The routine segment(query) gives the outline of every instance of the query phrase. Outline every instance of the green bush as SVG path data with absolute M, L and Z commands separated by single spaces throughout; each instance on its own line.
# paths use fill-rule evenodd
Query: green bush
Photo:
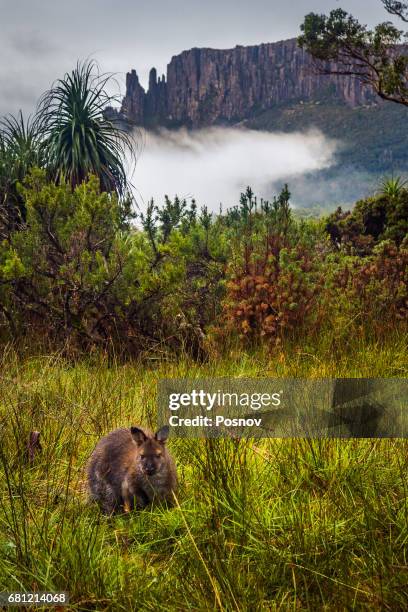
M 167 199 L 164 207 L 148 211 L 152 219 L 143 219 L 144 231 L 126 226 L 127 220 L 122 203 L 115 194 L 101 191 L 98 178 L 92 176 L 73 190 L 69 184 L 48 182 L 44 170 L 34 169 L 19 190 L 26 210 L 26 223 L 0 244 L 0 309 L 3 316 L 3 328 L 16 337 L 25 334 L 49 338 L 51 342 L 81 349 L 96 345 L 104 346 L 115 345 L 126 351 L 135 352 L 163 343 L 173 349 L 188 346 L 198 353 L 201 345 L 202 328 L 216 315 L 219 287 L 218 282 L 222 274 L 223 240 L 215 240 L 211 217 L 205 209 L 198 217 L 177 199 L 173 202 Z
M 395 241 L 399 246 L 408 232 L 408 190 L 402 187 L 394 192 L 385 191 L 378 195 L 357 202 L 352 212 L 344 212 L 340 208 L 327 218 L 326 229 L 334 246 L 359 255 L 366 255 L 371 253 L 376 244 L 387 239 Z
M 46 181 L 44 170 L 33 170 L 21 191 L 27 212 L 27 221 L 23 229 L 12 233 L 9 240 L 2 243 L 0 252 L 1 304 L 9 329 L 16 334 L 31 332 L 48 335 L 52 341 L 72 343 L 81 347 L 118 341 L 122 344 L 136 344 L 153 330 L 160 321 L 161 300 L 170 293 L 185 273 L 181 257 L 175 264 L 172 258 L 164 258 L 159 267 L 152 266 L 153 256 L 146 236 L 141 232 L 125 233 L 121 231 L 121 210 L 116 195 L 100 191 L 98 178 L 93 177 L 72 190 L 68 184 L 55 185 Z

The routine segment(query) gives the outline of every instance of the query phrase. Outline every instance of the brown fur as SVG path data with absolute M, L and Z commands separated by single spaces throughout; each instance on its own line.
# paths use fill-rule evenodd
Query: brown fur
M 134 508 L 143 508 L 154 501 L 171 503 L 177 486 L 177 480 L 175 464 L 165 445 L 168 433 L 168 428 L 163 428 L 154 434 L 147 430 L 134 427 L 129 429 L 121 428 L 113 431 L 99 441 L 90 458 L 88 465 L 88 485 L 91 499 L 99 503 L 104 513 L 109 514 L 122 510 L 127 512 Z

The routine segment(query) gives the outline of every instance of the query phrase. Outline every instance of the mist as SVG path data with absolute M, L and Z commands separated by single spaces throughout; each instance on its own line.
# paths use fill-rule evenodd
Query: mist
M 212 212 L 218 212 L 221 204 L 224 210 L 238 203 L 240 194 L 249 184 L 259 198 L 270 199 L 280 190 L 284 182 L 297 181 L 303 176 L 331 167 L 334 162 L 337 144 L 316 131 L 289 134 L 273 133 L 237 128 L 212 127 L 207 129 L 192 131 L 187 130 L 150 132 L 135 135 L 139 150 L 138 159 L 132 181 L 135 186 L 135 196 L 140 209 L 144 210 L 148 201 L 153 198 L 158 205 L 163 201 L 165 195 L 190 199 L 194 198 L 199 206 L 206 205 Z M 294 205 L 303 206 L 299 193 Z

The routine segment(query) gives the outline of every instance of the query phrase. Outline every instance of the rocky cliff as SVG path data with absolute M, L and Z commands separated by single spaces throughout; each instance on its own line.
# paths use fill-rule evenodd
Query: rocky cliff
M 321 75 L 315 70 L 311 56 L 297 45 L 296 39 L 224 50 L 205 48 L 195 48 L 173 57 L 167 67 L 167 80 L 164 75 L 158 78 L 155 68 L 150 71 L 148 92 L 141 86 L 135 69 L 127 74 L 126 93 L 121 110 L 123 117 L 139 125 L 152 126 L 156 125 L 196 127 L 217 124 L 238 122 L 258 112 L 296 101 L 308 101 L 334 98 L 350 106 L 358 106 L 372 102 L 373 96 L 358 80 L 347 77 Z

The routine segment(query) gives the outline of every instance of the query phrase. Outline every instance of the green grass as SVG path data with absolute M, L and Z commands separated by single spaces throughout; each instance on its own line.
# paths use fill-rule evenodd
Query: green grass
M 120 364 L 95 357 L 72 363 L 57 356 L 17 357 L 13 351 L 5 351 L 0 368 L 0 590 L 69 590 L 72 610 L 281 610 L 291 609 L 326 610 L 360 609 L 403 610 L 408 602 L 407 552 L 408 548 L 407 443 L 402 440 L 229 440 L 205 441 L 173 439 L 169 443 L 177 461 L 180 483 L 176 506 L 168 510 L 158 508 L 111 518 L 102 517 L 97 508 L 87 503 L 83 468 L 99 436 L 117 426 L 138 423 L 154 426 L 156 384 L 159 377 L 192 376 L 407 376 L 406 341 L 403 335 L 391 337 L 385 343 L 354 340 L 329 346 L 293 348 L 270 354 L 266 351 L 246 354 L 238 351 L 201 365 L 186 360 Z M 31 467 L 24 462 L 24 448 L 30 430 L 41 430 L 43 450 Z

